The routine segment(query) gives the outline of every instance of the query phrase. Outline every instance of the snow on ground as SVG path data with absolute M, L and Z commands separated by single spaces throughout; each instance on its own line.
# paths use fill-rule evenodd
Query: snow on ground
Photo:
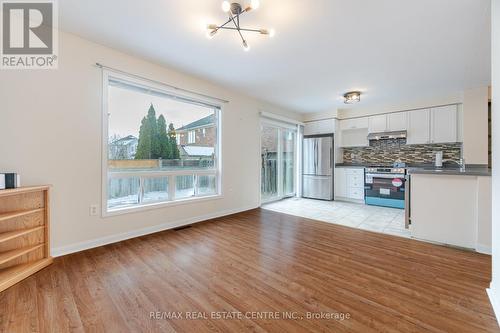
M 128 206 L 135 205 L 138 203 L 138 195 L 130 195 L 122 197 L 108 199 L 108 208 L 112 208 Z M 160 191 L 156 191 L 154 192 L 148 192 L 144 194 L 143 201 L 144 204 L 150 203 L 159 202 L 168 200 L 168 193 Z M 189 189 L 176 190 L 176 198 L 179 199 L 194 197 L 194 188 L 187 188 Z M 213 190 L 206 188 L 200 188 L 199 194 L 200 196 L 214 194 Z

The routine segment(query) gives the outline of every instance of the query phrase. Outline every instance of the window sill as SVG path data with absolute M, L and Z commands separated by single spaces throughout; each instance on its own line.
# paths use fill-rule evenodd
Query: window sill
M 212 195 L 182 199 L 177 200 L 173 201 L 159 202 L 134 206 L 130 206 L 118 208 L 107 210 L 103 210 L 102 215 L 103 218 L 121 215 L 128 214 L 137 213 L 145 211 L 163 208 L 187 204 L 193 204 L 201 202 L 217 200 L 224 198 L 222 194 L 215 194 L 217 195 Z

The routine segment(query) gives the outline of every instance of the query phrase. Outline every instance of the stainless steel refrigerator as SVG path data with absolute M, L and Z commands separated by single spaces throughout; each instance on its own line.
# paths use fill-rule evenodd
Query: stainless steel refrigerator
M 314 136 L 304 136 L 303 145 L 303 151 L 302 196 L 308 198 L 327 200 L 333 200 L 334 193 L 333 188 L 333 135 L 316 135 Z

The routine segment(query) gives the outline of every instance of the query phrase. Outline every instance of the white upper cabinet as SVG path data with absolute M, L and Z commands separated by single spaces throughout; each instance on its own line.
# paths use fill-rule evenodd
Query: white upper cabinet
M 335 119 L 326 119 L 324 120 L 314 121 L 306 123 L 304 127 L 304 135 L 328 134 L 331 134 L 335 132 Z
M 451 105 L 431 109 L 431 132 L 430 143 L 453 143 L 458 141 L 458 118 L 457 105 Z
M 309 122 L 304 125 L 304 135 L 309 135 L 316 134 L 318 131 L 319 126 L 318 126 L 317 122 L 313 121 L 315 122 Z
M 350 119 L 340 120 L 340 130 L 345 130 L 360 129 L 364 129 L 368 128 L 368 119 L 367 117 L 363 117 L 361 118 L 356 118 Z
M 407 130 L 408 120 L 408 112 L 395 112 L 397 113 L 392 113 L 387 115 L 387 126 L 388 131 L 402 131 Z
M 358 129 L 346 130 L 341 131 L 340 143 L 340 147 L 361 147 L 368 146 L 369 142 L 367 138 L 368 134 L 367 128 Z
M 463 113 L 463 106 L 458 104 L 457 109 L 457 142 L 463 142 L 463 128 L 464 124 Z
M 408 119 L 407 134 L 407 144 L 426 144 L 430 142 L 430 109 L 422 109 L 421 110 L 409 111 L 407 114 Z
M 449 105 L 446 106 L 402 112 L 397 112 L 386 114 L 352 119 L 340 120 L 339 122 L 341 141 L 340 147 L 351 147 L 368 146 L 368 140 L 364 137 L 369 133 L 377 133 L 407 130 L 407 144 L 451 143 L 462 142 L 462 130 L 463 122 L 459 105 Z
M 366 116 L 361 118 L 357 118 L 341 120 L 339 121 L 340 135 L 339 137 L 340 141 L 340 147 L 359 147 L 368 145 L 367 134 L 368 136 L 368 119 Z
M 369 125 L 369 133 L 376 133 L 383 132 L 387 131 L 387 115 L 383 114 L 385 115 L 370 116 L 368 121 Z
M 398 112 L 394 113 L 387 114 L 374 116 L 369 117 L 369 133 L 373 133 L 386 132 L 406 130 L 407 128 L 407 112 Z

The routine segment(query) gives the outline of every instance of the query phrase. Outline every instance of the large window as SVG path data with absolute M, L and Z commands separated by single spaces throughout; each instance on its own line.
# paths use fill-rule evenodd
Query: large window
M 107 140 L 103 146 L 105 161 L 103 168 L 103 204 L 106 213 L 127 210 L 140 207 L 166 204 L 177 201 L 195 200 L 204 197 L 212 197 L 220 194 L 219 153 L 219 107 L 193 97 L 177 95 L 164 86 L 105 71 L 104 76 L 105 119 L 103 128 Z

